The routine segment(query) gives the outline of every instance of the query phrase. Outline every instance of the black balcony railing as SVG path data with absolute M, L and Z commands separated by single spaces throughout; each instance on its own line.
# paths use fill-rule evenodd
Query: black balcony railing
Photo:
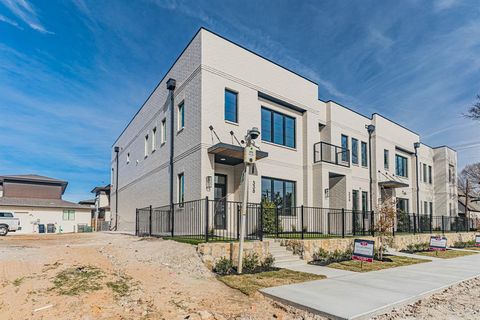
M 338 146 L 325 142 L 319 142 L 314 144 L 314 163 L 325 162 L 346 167 L 350 167 L 350 151 L 348 148 L 344 148 L 340 146 Z

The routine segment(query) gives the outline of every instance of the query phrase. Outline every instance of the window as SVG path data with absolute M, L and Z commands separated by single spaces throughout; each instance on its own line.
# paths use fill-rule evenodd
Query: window
M 63 213 L 63 220 L 67 221 L 71 221 L 75 220 L 75 210 L 64 210 Z
M 449 165 L 449 183 L 454 183 L 455 179 L 454 165 L 453 167 L 453 165 Z
M 238 107 L 237 100 L 238 102 L 237 95 L 239 95 L 235 92 L 225 89 L 225 95 L 224 116 L 226 121 L 230 121 L 236 123 L 238 123 Z
M 354 138 L 352 138 L 352 163 L 354 164 L 358 164 L 358 140 Z
M 364 191 L 362 191 L 362 212 L 364 212 L 364 213 L 368 211 L 368 192 Z
M 130 153 L 127 153 L 127 157 L 126 162 L 128 165 L 130 162 Z
M 282 215 L 290 215 L 294 214 L 291 208 L 295 207 L 295 203 L 296 183 L 293 181 L 278 179 L 266 177 L 262 177 L 262 199 L 270 201 L 274 203 L 277 207 L 283 209 L 280 211 Z
M 361 155 L 362 159 L 361 159 L 363 168 L 364 167 L 367 167 L 368 165 L 367 145 L 367 143 L 362 141 L 361 144 Z
M 166 118 L 162 120 L 161 125 L 161 142 L 163 145 L 166 141 L 167 137 L 167 133 Z
M 425 182 L 426 184 L 427 180 L 427 176 L 428 172 L 427 170 L 427 166 L 424 162 L 423 164 L 423 182 Z
M 429 165 L 428 168 L 428 180 L 429 184 L 432 184 L 433 179 L 432 176 L 432 166 Z
M 0 217 L 7 218 L 13 218 L 13 214 L 9 212 L 0 212 Z
M 404 177 L 408 177 L 408 165 L 407 158 L 400 155 L 396 154 L 396 175 L 399 176 Z
M 296 145 L 295 140 L 295 119 L 293 118 L 269 109 L 262 107 L 261 111 L 262 125 L 262 140 L 289 147 L 295 148 Z
M 182 173 L 178 175 L 178 202 L 180 203 L 184 203 L 184 198 L 185 192 L 184 194 L 185 189 L 184 188 L 184 173 Z
M 348 136 L 342 134 L 341 137 L 341 145 L 342 149 L 341 158 L 343 162 L 347 162 L 348 160 Z
M 352 190 L 352 210 L 354 211 L 358 211 L 359 209 L 359 191 L 357 190 Z
M 407 199 L 401 198 L 397 198 L 397 203 L 396 208 L 397 206 L 397 212 L 408 213 L 409 211 L 409 200 Z
M 184 102 L 182 101 L 178 106 L 178 123 L 177 130 L 179 131 L 184 128 Z
M 112 188 L 115 182 L 114 168 L 112 168 L 111 171 L 111 180 Z
M 152 136 L 151 147 L 153 153 L 156 149 L 156 145 L 157 129 L 155 126 L 152 131 Z
M 452 205 L 453 204 L 449 203 L 449 215 L 452 216 Z
M 387 170 L 389 169 L 389 150 L 385 149 L 384 150 L 384 169 Z
M 427 214 L 428 212 L 428 202 L 426 201 L 424 201 L 424 212 L 422 213 Z
M 149 135 L 147 134 L 144 139 L 144 153 L 145 159 L 148 155 L 148 145 Z

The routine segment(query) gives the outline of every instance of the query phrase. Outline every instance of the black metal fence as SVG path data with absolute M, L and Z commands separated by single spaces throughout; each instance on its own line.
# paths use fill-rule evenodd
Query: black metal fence
M 378 222 L 380 218 L 379 213 L 348 210 L 301 206 L 297 207 L 280 208 L 254 203 L 249 203 L 246 212 L 246 238 L 250 240 L 261 240 L 265 237 L 286 238 L 308 238 L 339 237 L 375 235 L 379 228 Z M 222 200 L 203 199 L 174 204 L 173 206 L 137 208 L 136 219 L 136 235 L 141 236 L 174 237 L 202 241 L 234 241 L 239 239 L 242 203 L 238 202 Z M 475 231 L 480 224 L 480 220 L 460 217 L 439 216 L 403 213 L 397 213 L 391 232 L 397 234 L 436 233 Z

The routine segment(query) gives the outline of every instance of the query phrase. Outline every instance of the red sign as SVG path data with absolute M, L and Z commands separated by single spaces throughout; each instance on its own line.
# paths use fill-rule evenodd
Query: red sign
M 352 259 L 360 261 L 373 262 L 374 254 L 374 241 L 370 240 L 355 239 L 354 242 L 354 248 L 352 256 Z

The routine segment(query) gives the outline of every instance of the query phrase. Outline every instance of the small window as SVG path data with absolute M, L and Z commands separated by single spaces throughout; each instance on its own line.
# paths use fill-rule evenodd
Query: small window
M 64 210 L 63 213 L 63 220 L 66 221 L 71 221 L 75 220 L 75 210 Z
M 182 173 L 178 175 L 178 202 L 180 203 L 184 203 L 184 198 L 185 192 L 184 194 L 185 189 L 184 188 L 184 173 Z
M 126 162 L 128 165 L 130 162 L 130 153 L 127 153 L 127 157 Z
M 352 163 L 354 164 L 358 164 L 358 140 L 354 138 L 352 138 Z
M 348 161 L 348 147 L 349 149 L 348 142 L 348 136 L 342 134 L 341 137 L 342 156 L 342 161 L 344 162 Z
M 426 183 L 427 183 L 427 174 L 428 176 L 427 166 L 424 162 L 423 164 L 423 182 Z
M 230 90 L 225 89 L 224 113 L 225 120 L 230 121 L 236 123 L 238 123 L 238 95 L 237 93 Z
M 167 137 L 167 133 L 166 118 L 162 120 L 161 125 L 161 142 L 163 145 L 166 141 Z
M 428 202 L 426 201 L 424 201 L 424 212 L 422 213 L 427 214 L 428 212 Z
M 428 174 L 429 184 L 432 184 L 433 180 L 432 175 L 432 166 L 429 165 L 428 168 Z
M 155 126 L 152 131 L 152 136 L 151 147 L 153 153 L 156 149 L 157 132 L 157 128 Z
M 148 147 L 149 135 L 147 135 L 149 134 L 145 135 L 144 142 L 144 153 L 145 159 L 148 155 Z
M 407 158 L 397 154 L 396 157 L 396 175 L 402 177 L 408 177 L 408 162 Z
M 389 150 L 385 149 L 384 150 L 384 169 L 387 170 L 389 169 Z
M 182 101 L 178 106 L 178 131 L 179 131 L 184 128 L 185 121 L 184 114 L 184 102 Z
M 367 212 L 368 210 L 368 192 L 364 191 L 362 191 L 362 212 Z
M 367 143 L 362 141 L 361 144 L 361 158 L 363 168 L 368 166 L 368 158 L 367 147 Z

